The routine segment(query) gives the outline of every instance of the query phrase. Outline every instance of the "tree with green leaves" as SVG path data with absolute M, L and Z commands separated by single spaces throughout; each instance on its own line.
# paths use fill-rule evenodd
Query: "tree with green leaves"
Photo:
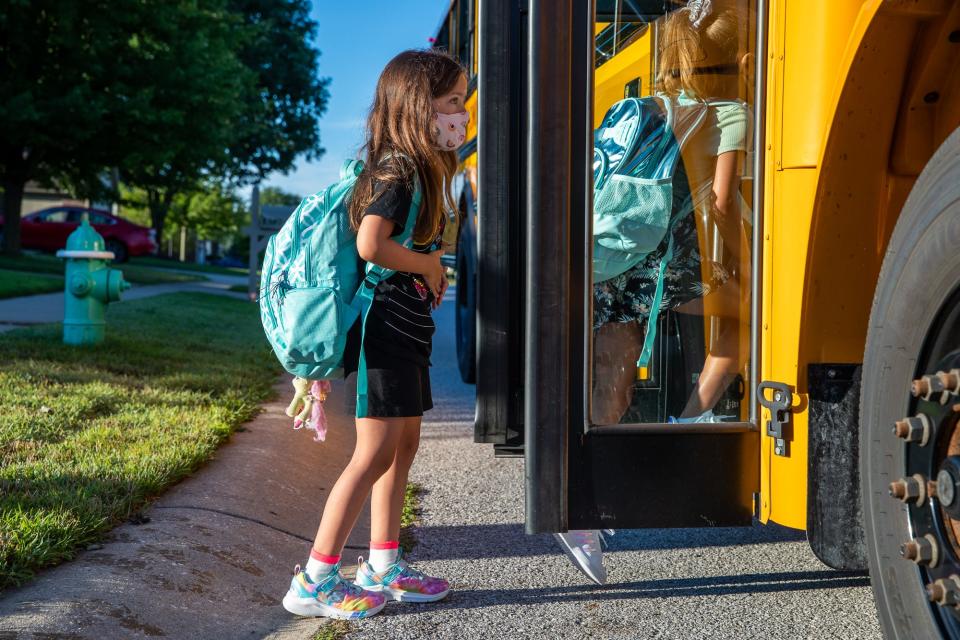
M 233 176 L 242 183 L 258 182 L 273 172 L 286 173 L 300 155 L 307 160 L 318 159 L 324 151 L 320 144 L 319 119 L 327 108 L 329 79 L 317 77 L 317 61 L 320 54 L 313 43 L 316 37 L 317 24 L 310 16 L 311 3 L 307 0 L 230 0 L 229 7 L 242 20 L 244 34 L 238 56 L 242 63 L 257 76 L 254 90 L 244 95 L 244 118 L 230 149 Z
M 237 111 L 228 124 L 215 132 L 223 137 L 222 146 L 196 145 L 175 150 L 165 165 L 144 164 L 134 171 L 124 170 L 125 180 L 147 190 L 153 227 L 161 239 L 165 217 L 176 195 L 195 189 L 197 180 L 224 179 L 238 185 L 258 181 L 272 172 L 289 170 L 298 156 L 317 159 L 323 152 L 319 142 L 319 119 L 326 107 L 328 80 L 318 78 L 316 72 L 318 52 L 312 45 L 317 25 L 309 16 L 310 4 L 304 0 L 229 0 L 227 5 L 233 21 L 232 32 L 236 37 L 234 55 L 242 66 L 245 80 L 233 103 Z M 208 129 L 201 133 L 184 135 L 183 139 L 195 142 L 214 132 Z M 184 127 L 204 127 L 204 118 L 196 116 Z M 207 155 L 207 166 L 198 167 L 196 162 Z
M 145 3 L 124 0 L 108 3 L 86 0 L 63 2 L 56 0 L 14 0 L 0 3 L 0 176 L 4 192 L 4 253 L 20 253 L 20 211 L 25 184 L 30 180 L 48 182 L 64 173 L 85 174 L 92 185 L 104 158 L 124 156 L 126 127 L 150 101 L 141 90 L 143 74 L 137 71 L 139 59 L 131 50 L 131 23 L 151 23 L 154 9 Z
M 151 109 L 142 115 L 138 128 L 147 133 L 120 164 L 121 181 L 144 192 L 153 228 L 162 242 L 167 215 L 176 197 L 199 189 L 202 182 L 217 180 L 233 164 L 228 149 L 245 116 L 241 97 L 255 88 L 255 74 L 241 63 L 237 54 L 243 39 L 240 19 L 228 9 L 226 0 L 203 0 L 179 8 L 159 30 L 158 38 L 138 41 L 138 47 L 149 50 L 152 63 L 149 70 L 152 86 Z
M 287 171 L 300 154 L 312 159 L 320 155 L 318 118 L 325 109 L 327 81 L 316 77 L 315 23 L 309 18 L 309 4 L 302 0 L 180 0 L 150 4 L 137 0 L 78 0 L 68 3 L 55 0 L 11 0 L 0 4 L 0 178 L 4 192 L 4 251 L 19 252 L 19 222 L 23 188 L 29 179 L 70 185 L 77 195 L 97 196 L 110 188 L 101 178 L 107 168 L 118 167 L 126 184 L 144 189 L 158 239 L 175 196 L 195 189 L 199 182 L 226 178 L 238 184 L 255 181 L 274 171 Z
M 278 187 L 272 186 L 268 186 L 260 189 L 260 204 L 266 206 L 272 205 L 285 206 L 297 206 L 303 198 L 301 196 L 287 192 Z

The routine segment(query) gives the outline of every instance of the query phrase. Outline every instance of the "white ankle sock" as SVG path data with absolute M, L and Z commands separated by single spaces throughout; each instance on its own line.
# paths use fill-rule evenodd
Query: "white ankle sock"
M 399 550 L 397 541 L 389 541 L 384 543 L 371 542 L 368 560 L 371 567 L 375 572 L 380 573 L 396 562 Z
M 311 581 L 316 582 L 329 574 L 340 560 L 340 556 L 322 556 L 312 551 L 304 569 Z

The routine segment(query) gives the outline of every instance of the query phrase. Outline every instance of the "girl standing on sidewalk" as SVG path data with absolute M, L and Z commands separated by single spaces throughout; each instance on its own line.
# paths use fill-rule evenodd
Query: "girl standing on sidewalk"
M 422 414 L 432 407 L 429 371 L 434 324 L 430 312 L 439 305 L 448 284 L 440 261 L 445 212 L 454 210 L 449 188 L 457 167 L 456 149 L 463 143 L 468 115 L 464 108 L 468 81 L 461 65 L 447 54 L 431 50 L 404 51 L 389 62 L 379 79 L 367 124 L 365 168 L 357 180 L 349 206 L 352 227 L 357 231 L 357 247 L 360 258 L 397 272 L 377 286 L 363 334 L 359 322 L 350 330 L 344 360 L 348 405 L 355 412 L 358 359 L 362 348 L 367 366 L 366 410 L 356 420 L 356 444 L 353 456 L 328 496 L 319 529 L 304 570 L 297 570 L 282 605 L 294 614 L 338 618 L 364 618 L 381 611 L 387 597 L 398 601 L 431 602 L 445 597 L 450 589 L 446 580 L 425 575 L 408 565 L 398 548 L 401 514 L 408 473 L 418 448 Z M 339 575 L 341 552 L 367 497 L 371 496 L 371 539 L 368 560 L 360 565 L 353 585 Z M 408 224 L 413 226 L 414 249 L 408 249 L 393 240 Z

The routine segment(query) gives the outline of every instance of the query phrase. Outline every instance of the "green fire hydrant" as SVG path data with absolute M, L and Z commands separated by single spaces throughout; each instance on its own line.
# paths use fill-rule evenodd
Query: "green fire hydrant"
M 65 278 L 65 312 L 63 326 L 63 343 L 74 345 L 90 345 L 102 342 L 105 334 L 105 312 L 107 303 L 120 300 L 121 292 L 129 288 L 130 284 L 124 280 L 121 271 L 107 267 L 108 262 L 115 257 L 113 252 L 106 251 L 103 237 L 90 226 L 87 215 L 85 213 L 81 224 L 68 238 L 66 248 L 57 252 L 57 257 L 67 259 Z

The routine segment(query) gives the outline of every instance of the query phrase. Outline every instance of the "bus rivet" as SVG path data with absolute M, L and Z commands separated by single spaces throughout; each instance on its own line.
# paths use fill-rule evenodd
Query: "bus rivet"
M 928 104 L 932 104 L 938 101 L 940 97 L 939 93 L 936 91 L 932 91 L 928 93 L 923 97 L 924 102 Z

